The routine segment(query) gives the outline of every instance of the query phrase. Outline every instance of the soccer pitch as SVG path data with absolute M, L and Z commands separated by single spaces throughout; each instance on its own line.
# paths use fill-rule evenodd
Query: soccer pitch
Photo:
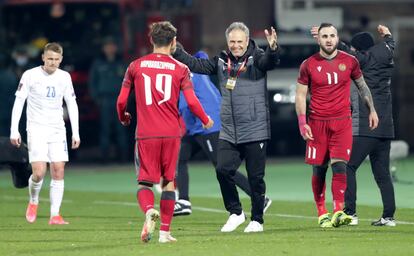
M 0 255 L 125 255 L 319 255 L 412 255 L 414 251 L 414 201 L 413 197 L 414 165 L 414 157 L 397 162 L 397 174 L 400 182 L 395 183 L 397 210 L 395 217 L 398 222 L 396 227 L 371 227 L 370 221 L 379 218 L 382 212 L 381 199 L 368 164 L 364 164 L 358 172 L 358 213 L 360 220 L 359 226 L 353 227 L 348 226 L 323 230 L 318 227 L 315 208 L 310 183 L 311 169 L 299 160 L 269 160 L 266 169 L 267 195 L 274 201 L 265 216 L 264 232 L 259 234 L 243 234 L 247 221 L 233 233 L 223 233 L 219 231 L 228 216 L 223 207 L 214 171 L 209 164 L 191 163 L 190 168 L 190 195 L 194 212 L 189 216 L 173 218 L 172 233 L 179 241 L 173 244 L 158 244 L 158 231 L 151 243 L 143 244 L 139 239 L 144 218 L 137 205 L 135 197 L 136 187 L 133 165 L 114 166 L 76 166 L 68 165 L 65 180 L 65 194 L 61 213 L 70 224 L 66 226 L 51 226 L 47 224 L 49 216 L 48 186 L 49 178 L 45 181 L 41 195 L 38 218 L 35 224 L 28 224 L 24 217 L 28 196 L 27 189 L 14 189 L 12 185 L 10 173 L 5 171 L 0 172 Z M 250 204 L 248 198 L 240 191 L 245 212 L 250 213 Z M 327 186 L 328 209 L 332 208 L 331 202 L 330 182 Z

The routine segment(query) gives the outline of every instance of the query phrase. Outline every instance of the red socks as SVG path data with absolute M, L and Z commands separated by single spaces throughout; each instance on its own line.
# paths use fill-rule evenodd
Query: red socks
M 344 195 L 346 188 L 347 184 L 346 183 L 346 174 L 344 173 L 334 173 L 332 179 L 332 184 L 331 189 L 332 191 L 334 208 L 333 212 L 342 211 L 344 206 Z
M 175 202 L 175 192 L 173 191 L 163 191 L 161 195 L 160 207 L 161 217 L 161 221 L 160 230 L 163 231 L 169 231 L 170 229 L 170 225 L 173 217 Z
M 313 175 L 312 178 L 312 188 L 316 205 L 317 206 L 318 216 L 320 216 L 328 212 L 327 211 L 325 204 L 325 179 L 324 177 L 322 178 L 318 176 Z
M 145 214 L 149 209 L 154 208 L 154 195 L 153 191 L 149 188 L 140 188 L 137 192 L 137 200 L 139 205 L 141 209 L 144 213 Z

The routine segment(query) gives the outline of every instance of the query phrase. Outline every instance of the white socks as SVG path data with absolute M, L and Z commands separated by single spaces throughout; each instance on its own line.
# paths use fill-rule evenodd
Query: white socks
M 42 187 L 43 181 L 43 179 L 37 183 L 32 180 L 32 174 L 29 178 L 29 189 L 30 203 L 33 204 L 38 204 L 39 202 L 39 194 Z
M 52 179 L 50 183 L 50 197 L 51 207 L 50 209 L 51 217 L 59 215 L 60 207 L 62 202 L 64 191 L 64 180 L 54 180 Z

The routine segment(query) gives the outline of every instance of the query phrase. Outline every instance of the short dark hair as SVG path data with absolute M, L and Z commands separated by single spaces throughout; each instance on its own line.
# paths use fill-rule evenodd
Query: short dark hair
M 63 55 L 63 50 L 62 46 L 58 43 L 54 42 L 53 42 L 46 44 L 44 47 L 44 53 L 46 53 L 46 51 L 52 51 L 60 54 Z
M 324 22 L 322 23 L 321 23 L 319 27 L 318 32 L 319 33 L 322 28 L 330 27 L 334 27 L 335 29 L 335 26 L 333 24 Z
M 177 29 L 168 21 L 160 21 L 162 22 L 158 22 L 151 24 L 150 29 L 149 35 L 154 45 L 161 47 L 166 46 L 168 46 L 176 36 L 177 32 Z

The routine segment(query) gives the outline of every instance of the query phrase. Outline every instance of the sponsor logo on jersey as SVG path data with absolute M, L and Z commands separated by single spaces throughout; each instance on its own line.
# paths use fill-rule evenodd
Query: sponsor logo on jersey
M 346 65 L 342 63 L 338 65 L 339 70 L 341 71 L 345 71 L 346 69 Z
M 318 72 L 320 72 L 322 67 L 320 66 L 317 67 Z

